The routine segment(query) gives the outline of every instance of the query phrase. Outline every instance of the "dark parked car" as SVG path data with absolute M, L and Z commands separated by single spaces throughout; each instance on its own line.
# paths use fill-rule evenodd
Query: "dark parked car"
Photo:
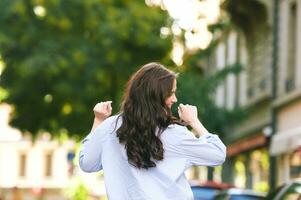
M 297 180 L 294 180 L 282 185 L 269 193 L 266 198 L 266 200 L 301 200 L 301 179 Z
M 252 190 L 246 189 L 230 188 L 232 189 L 222 190 L 212 199 L 217 200 L 261 200 L 265 199 L 265 193 L 256 192 Z
M 233 186 L 225 183 L 218 183 L 211 181 L 209 181 L 200 185 L 195 185 L 191 186 L 192 191 L 194 196 L 194 200 L 213 200 L 214 196 L 218 193 L 217 192 L 223 189 L 231 188 Z

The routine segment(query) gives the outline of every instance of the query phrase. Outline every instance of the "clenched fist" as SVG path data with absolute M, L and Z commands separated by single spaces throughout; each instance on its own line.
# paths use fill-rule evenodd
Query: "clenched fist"
M 178 108 L 178 113 L 180 118 L 189 125 L 190 125 L 196 121 L 198 121 L 197 111 L 197 107 L 195 106 L 190 105 L 186 104 L 187 105 L 180 104 Z
M 104 120 L 112 114 L 112 107 L 111 105 L 112 101 L 107 101 L 105 102 L 101 102 L 96 104 L 93 109 L 95 117 L 97 120 L 102 121 Z
M 194 106 L 186 104 L 187 105 L 180 104 L 178 108 L 178 111 L 180 118 L 190 126 L 192 127 L 193 131 L 193 132 L 196 136 L 200 136 L 207 133 L 207 134 L 209 133 L 208 131 L 199 120 L 197 114 L 198 114 L 196 105 Z

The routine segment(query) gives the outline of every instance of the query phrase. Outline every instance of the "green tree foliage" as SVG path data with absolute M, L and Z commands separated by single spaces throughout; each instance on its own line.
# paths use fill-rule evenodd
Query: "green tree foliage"
M 171 38 L 160 39 L 160 29 L 165 23 L 167 16 L 158 8 L 147 7 L 143 1 L 139 0 L 15 0 L 0 0 L 1 9 L 0 22 L 0 53 L 6 66 L 1 76 L 1 84 L 8 92 L 7 102 L 15 105 L 15 112 L 13 116 L 12 124 L 22 130 L 27 130 L 35 134 L 42 129 L 55 133 L 59 133 L 62 128 L 73 134 L 85 134 L 89 131 L 93 115 L 92 108 L 97 101 L 112 99 L 115 110 L 119 105 L 122 90 L 130 74 L 139 66 L 150 61 L 159 61 L 166 58 L 171 47 Z
M 70 198 L 67 199 L 78 200 L 88 200 L 92 198 L 89 198 L 89 191 L 88 189 L 83 182 L 79 179 L 74 179 L 69 187 L 65 191 L 65 195 Z
M 88 196 L 88 192 L 84 185 L 83 184 L 79 184 L 81 185 L 78 185 L 74 192 L 73 196 L 73 200 L 84 200 L 88 199 L 87 196 Z

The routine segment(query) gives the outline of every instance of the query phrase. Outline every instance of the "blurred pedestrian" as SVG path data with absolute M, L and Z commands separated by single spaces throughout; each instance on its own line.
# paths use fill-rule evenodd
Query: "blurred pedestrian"
M 198 119 L 196 106 L 180 104 L 178 108 L 180 120 L 172 116 L 171 109 L 172 105 L 177 102 L 176 94 L 177 74 L 157 63 L 150 63 L 143 66 L 132 76 L 127 85 L 120 111 L 117 115 L 109 117 L 112 112 L 111 101 L 101 102 L 95 105 L 94 110 L 95 117 L 91 132 L 82 142 L 83 146 L 80 152 L 79 161 L 81 169 L 86 172 L 95 172 L 103 169 L 108 199 L 113 200 L 193 200 L 193 195 L 184 173 L 190 166 L 215 166 L 220 165 L 224 162 L 226 154 L 226 148 L 217 135 L 210 134 Z M 194 131 L 189 131 L 182 122 L 191 127 Z

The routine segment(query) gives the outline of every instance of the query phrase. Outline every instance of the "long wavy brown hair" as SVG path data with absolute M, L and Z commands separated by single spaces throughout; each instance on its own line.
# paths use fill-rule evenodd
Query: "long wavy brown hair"
M 119 142 L 125 145 L 127 155 L 129 163 L 138 168 L 142 168 L 146 169 L 156 166 L 155 162 L 163 159 L 164 150 L 162 142 L 159 138 L 163 131 L 171 124 L 177 122 L 177 119 L 172 116 L 171 110 L 165 103 L 166 98 L 170 96 L 172 93 L 173 84 L 177 76 L 177 74 L 169 70 L 159 63 L 150 63 L 141 67 L 131 78 L 127 84 L 123 100 L 119 117 L 122 117 L 122 123 L 117 132 L 117 137 L 119 138 Z

